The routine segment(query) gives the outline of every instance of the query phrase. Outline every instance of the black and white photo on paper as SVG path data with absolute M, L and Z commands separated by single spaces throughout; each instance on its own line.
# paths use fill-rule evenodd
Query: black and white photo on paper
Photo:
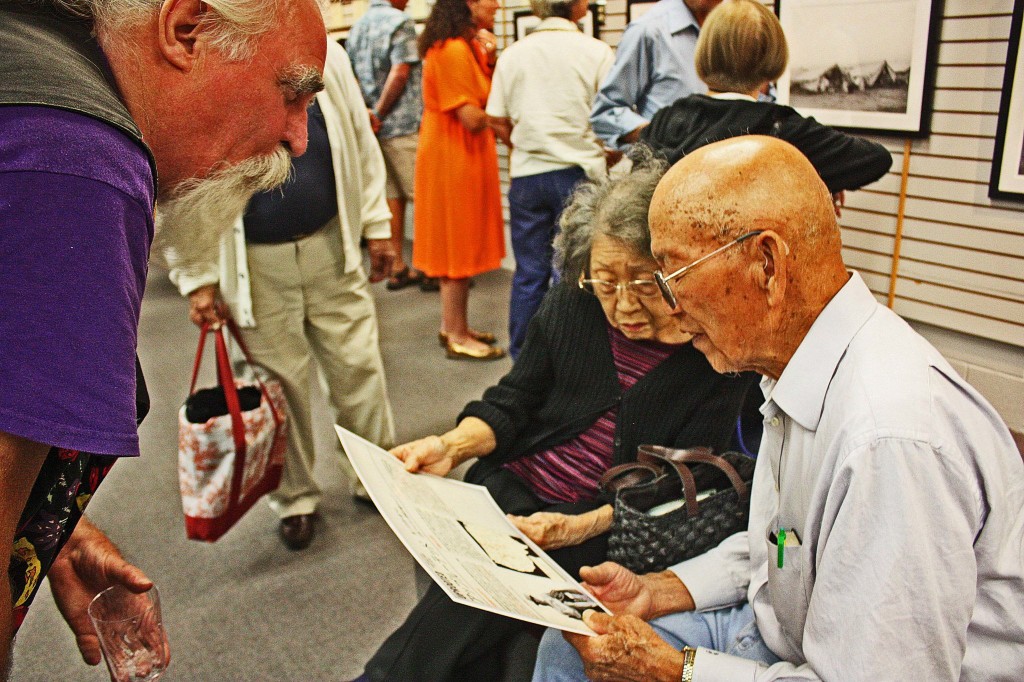
M 778 100 L 830 126 L 914 135 L 927 134 L 930 115 L 935 49 L 938 37 L 937 23 L 941 17 L 941 0 L 776 0 L 776 7 L 789 44 L 790 58 L 789 68 L 778 84 Z

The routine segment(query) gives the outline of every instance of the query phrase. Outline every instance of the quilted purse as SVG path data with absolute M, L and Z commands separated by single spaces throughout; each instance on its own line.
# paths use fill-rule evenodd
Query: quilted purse
M 278 381 L 261 375 L 263 370 L 255 366 L 234 322 L 229 320 L 226 325 L 245 356 L 256 378 L 253 386 L 235 380 L 232 370 L 222 326 L 202 328 L 193 371 L 189 397 L 179 411 L 179 481 L 187 538 L 213 542 L 228 531 L 262 496 L 278 487 L 283 467 L 286 444 L 286 427 L 283 392 Z M 207 334 L 212 331 L 215 336 L 218 387 L 196 391 L 195 387 Z
M 755 461 L 734 451 L 715 456 L 709 448 L 674 449 L 660 446 L 639 446 L 637 462 L 613 467 L 601 479 L 602 492 L 615 494 L 613 523 L 610 531 L 608 558 L 637 573 L 646 573 L 664 570 L 677 563 L 707 551 L 729 536 L 746 528 L 749 511 L 749 489 Z

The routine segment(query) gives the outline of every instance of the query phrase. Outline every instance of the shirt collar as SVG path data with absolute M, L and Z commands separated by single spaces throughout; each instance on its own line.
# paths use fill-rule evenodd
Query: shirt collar
M 861 328 L 877 310 L 878 303 L 857 272 L 852 272 L 850 278 L 819 314 L 777 381 L 762 380 L 762 389 L 768 402 L 774 402 L 781 410 L 807 430 L 814 431 L 818 425 L 829 386 L 838 366 L 851 342 Z
M 370 0 L 370 7 L 393 7 L 388 0 Z
M 708 97 L 721 100 L 743 100 L 752 102 L 756 102 L 757 100 L 745 94 L 732 92 L 723 92 L 710 95 Z
M 578 26 L 573 22 L 567 19 L 560 17 L 548 17 L 539 23 L 534 30 L 534 32 L 542 30 L 567 30 L 579 32 Z
M 668 3 L 668 20 L 667 25 L 670 33 L 674 35 L 683 31 L 691 26 L 699 33 L 700 27 L 688 6 L 686 6 L 683 0 L 661 0 Z

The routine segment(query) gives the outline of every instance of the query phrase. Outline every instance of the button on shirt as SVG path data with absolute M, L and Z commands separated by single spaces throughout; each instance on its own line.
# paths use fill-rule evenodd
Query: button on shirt
M 615 61 L 593 103 L 591 122 L 596 135 L 612 146 L 621 146 L 620 138 L 648 122 L 658 110 L 690 94 L 707 92 L 707 88 L 695 74 L 694 53 L 699 31 L 697 21 L 682 0 L 660 0 L 649 12 L 628 25 L 617 48 Z
M 753 484 L 749 527 L 710 552 L 673 568 L 690 590 L 699 609 L 706 610 L 750 600 L 763 640 L 784 661 L 768 667 L 748 661 L 745 675 L 717 676 L 724 656 L 696 656 L 694 679 L 739 680 L 942 680 L 983 681 L 1024 679 L 1024 465 L 1009 433 L 992 407 L 950 367 L 937 351 L 892 312 L 879 304 L 855 272 L 817 319 L 778 380 L 763 379 L 765 430 Z M 781 568 L 774 539 L 780 527 L 800 540 L 785 546 Z
M 411 65 L 410 76 L 400 96 L 384 118 L 377 136 L 385 139 L 418 133 L 422 111 L 421 76 L 422 68 L 417 46 L 414 22 L 410 16 L 395 8 L 386 0 L 372 0 L 366 13 L 354 24 L 346 41 L 346 46 L 367 107 L 372 109 L 379 99 L 392 65 L 407 63 Z
M 549 17 L 541 22 L 532 33 L 504 50 L 496 65 L 486 111 L 492 116 L 511 119 L 514 125 L 511 136 L 513 147 L 510 159 L 510 177 L 521 177 L 579 166 L 594 180 L 605 174 L 605 161 L 602 148 L 591 128 L 589 118 L 592 103 L 598 88 L 614 61 L 614 54 L 608 45 L 582 33 L 572 21 L 557 17 Z

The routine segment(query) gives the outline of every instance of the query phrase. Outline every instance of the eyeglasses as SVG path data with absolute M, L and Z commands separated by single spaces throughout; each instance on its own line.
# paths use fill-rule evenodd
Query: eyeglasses
M 653 280 L 646 280 L 640 279 L 621 282 L 615 282 L 599 279 L 585 278 L 581 277 L 578 283 L 579 288 L 594 294 L 611 297 L 617 295 L 622 289 L 639 298 L 647 298 L 659 296 L 659 285 Z
M 752 237 L 762 234 L 763 230 L 754 230 L 746 233 L 706 255 L 668 275 L 663 275 L 660 269 L 654 273 L 655 281 L 661 294 L 668 306 L 674 310 L 678 304 L 676 297 L 668 284 L 671 280 L 681 278 L 697 266 L 724 252 L 733 246 L 739 244 Z

